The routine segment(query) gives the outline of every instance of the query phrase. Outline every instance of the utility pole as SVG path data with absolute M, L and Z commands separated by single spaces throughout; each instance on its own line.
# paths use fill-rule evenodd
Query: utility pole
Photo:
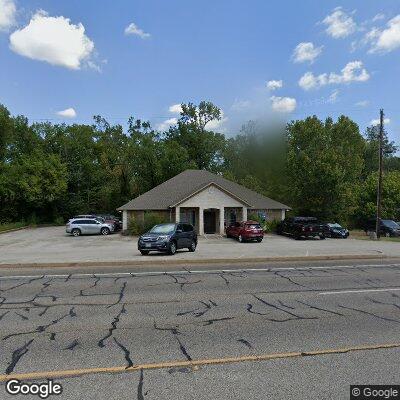
M 379 172 L 378 177 L 377 198 L 376 221 L 376 235 L 377 239 L 380 239 L 380 230 L 381 208 L 382 187 L 383 167 L 383 135 L 384 113 L 382 108 L 380 111 L 379 141 Z

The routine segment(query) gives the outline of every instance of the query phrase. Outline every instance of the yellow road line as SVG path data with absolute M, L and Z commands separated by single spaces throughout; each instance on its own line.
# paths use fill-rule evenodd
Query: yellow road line
M 387 344 L 363 345 L 344 348 L 323 349 L 304 352 L 295 352 L 277 353 L 220 358 L 208 359 L 202 359 L 189 361 L 185 360 L 171 361 L 156 363 L 139 364 L 128 368 L 123 366 L 92 368 L 64 370 L 31 372 L 23 373 L 15 373 L 7 375 L 0 375 L 0 382 L 4 382 L 13 379 L 17 379 L 21 381 L 73 377 L 92 374 L 104 374 L 102 373 L 112 374 L 130 372 L 141 370 L 164 369 L 169 368 L 190 367 L 194 368 L 206 365 L 216 365 L 246 362 L 266 361 L 270 360 L 302 357 L 307 356 L 316 356 L 332 354 L 340 354 L 350 352 L 397 348 L 400 348 L 400 343 Z

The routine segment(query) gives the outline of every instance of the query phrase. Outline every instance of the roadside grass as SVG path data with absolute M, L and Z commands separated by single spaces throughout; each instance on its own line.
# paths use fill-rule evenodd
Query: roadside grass
M 350 233 L 350 238 L 361 240 L 371 240 L 369 236 L 365 234 L 366 233 L 362 230 L 351 230 Z M 380 239 L 381 241 L 400 242 L 400 237 L 381 237 Z
M 8 223 L 0 224 L 0 232 L 8 231 L 9 230 L 16 229 L 28 226 L 28 225 L 30 225 L 25 222 L 15 222 L 13 223 Z

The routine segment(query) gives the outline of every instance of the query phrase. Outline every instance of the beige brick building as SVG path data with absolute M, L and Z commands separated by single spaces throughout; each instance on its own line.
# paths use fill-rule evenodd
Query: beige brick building
M 255 213 L 268 220 L 280 220 L 285 218 L 285 212 L 291 208 L 213 173 L 203 170 L 187 170 L 118 208 L 123 214 L 123 230 L 126 230 L 130 219 L 144 219 L 145 213 L 152 212 L 163 216 L 166 221 L 183 222 L 191 223 L 199 234 L 210 233 L 218 233 L 223 234 L 227 225 L 234 222 L 247 220 L 249 214 Z

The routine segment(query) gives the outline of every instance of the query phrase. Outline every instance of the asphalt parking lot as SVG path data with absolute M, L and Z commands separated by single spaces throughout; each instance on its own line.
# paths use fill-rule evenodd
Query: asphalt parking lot
M 45 227 L 41 228 L 33 228 L 7 233 L 0 235 L 0 264 L 37 263 L 47 263 L 113 261 L 140 261 L 144 259 L 160 260 L 171 259 L 168 255 L 153 253 L 145 257 L 141 256 L 137 249 L 137 238 L 122 235 L 118 233 L 105 237 L 100 235 L 90 236 L 73 237 L 65 233 L 65 227 Z M 262 243 L 239 243 L 235 240 L 216 236 L 199 238 L 198 248 L 194 254 L 180 249 L 173 259 L 191 260 L 212 259 L 218 260 L 229 259 L 279 257 L 293 257 L 349 255 L 385 255 L 391 257 L 400 257 L 400 244 L 395 242 L 381 242 L 352 239 L 329 239 L 323 240 L 313 239 L 297 241 L 287 237 L 268 234 Z

